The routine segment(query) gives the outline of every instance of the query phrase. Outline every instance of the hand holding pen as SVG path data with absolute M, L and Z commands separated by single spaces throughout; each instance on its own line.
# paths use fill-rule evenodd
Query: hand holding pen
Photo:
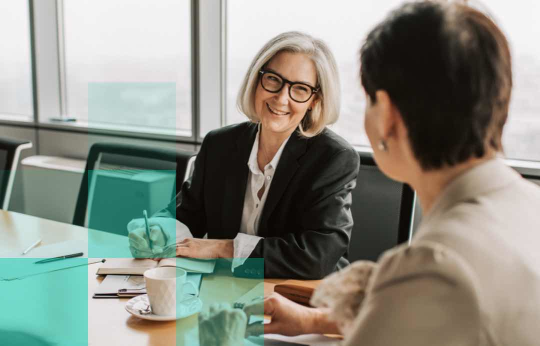
M 148 239 L 150 249 L 153 250 L 153 243 L 150 236 L 150 229 L 148 219 L 147 211 L 145 210 L 143 210 L 143 214 L 145 223 L 145 227 L 146 235 Z
M 130 222 L 127 226 L 130 250 L 134 258 L 152 258 L 162 256 L 164 256 L 163 251 L 166 250 L 170 238 L 169 234 L 175 235 L 175 226 L 176 220 L 171 218 L 157 217 L 149 218 L 147 212 L 143 211 L 143 218 L 135 219 Z

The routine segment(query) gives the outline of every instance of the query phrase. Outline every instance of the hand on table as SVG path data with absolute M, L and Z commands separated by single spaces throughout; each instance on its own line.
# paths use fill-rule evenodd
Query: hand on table
M 199 341 L 200 345 L 209 345 L 232 346 L 243 345 L 244 341 L 247 323 L 248 319 L 246 315 L 242 310 L 232 308 L 229 303 L 216 304 L 211 305 L 208 311 L 201 312 L 198 317 L 199 325 Z
M 149 218 L 150 238 L 152 242 L 152 250 L 150 247 L 145 224 L 144 219 L 133 219 L 127 226 L 128 232 L 128 236 L 130 247 L 130 251 L 135 258 L 171 257 L 175 256 L 173 248 L 167 247 L 168 244 L 174 245 L 175 224 L 175 219 L 165 218 Z
M 373 273 L 376 269 L 377 264 L 369 261 L 356 261 L 343 270 L 334 273 L 325 278 L 319 285 L 313 294 L 311 298 L 310 304 L 315 307 L 323 308 L 327 310 L 329 319 L 335 321 L 344 336 L 349 331 L 353 330 L 352 326 L 355 320 L 358 315 L 367 292 L 368 285 Z
M 187 238 L 175 244 L 176 246 L 176 256 L 181 257 L 186 257 L 202 259 L 227 258 L 234 258 L 234 245 L 233 240 L 209 239 Z
M 289 336 L 314 333 L 325 334 L 338 334 L 337 328 L 333 322 L 328 321 L 326 311 L 321 309 L 306 307 L 296 303 L 276 293 L 273 293 L 262 301 L 244 307 L 244 310 L 248 316 L 252 314 L 259 314 L 262 309 L 265 315 L 271 316 L 271 322 L 263 326 L 253 324 L 248 326 L 246 334 L 251 335 L 261 335 L 264 328 L 264 334 L 279 334 Z

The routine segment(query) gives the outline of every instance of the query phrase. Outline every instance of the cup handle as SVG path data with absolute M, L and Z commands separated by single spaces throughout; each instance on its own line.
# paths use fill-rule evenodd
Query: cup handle
M 199 295 L 199 291 L 198 289 L 193 282 L 189 281 L 188 281 L 184 283 L 183 286 L 182 292 L 184 292 L 184 289 L 185 285 L 191 285 L 196 293 L 195 296 L 198 296 Z

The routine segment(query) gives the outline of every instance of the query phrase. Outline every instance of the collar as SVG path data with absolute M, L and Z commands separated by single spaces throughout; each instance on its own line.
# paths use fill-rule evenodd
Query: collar
M 257 129 L 257 131 L 250 155 L 248 161 L 248 166 L 253 174 L 258 174 L 262 173 L 259 168 L 257 160 L 257 157 L 259 146 L 260 130 L 261 126 L 259 122 Z M 265 169 L 268 168 L 276 169 L 284 149 L 291 136 L 289 136 L 282 144 L 276 153 L 273 158 L 265 167 Z

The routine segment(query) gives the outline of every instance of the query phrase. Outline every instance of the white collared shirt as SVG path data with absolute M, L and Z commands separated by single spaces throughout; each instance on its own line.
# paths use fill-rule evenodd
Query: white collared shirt
M 258 130 L 248 162 L 249 172 L 244 201 L 240 231 L 234 239 L 234 258 L 232 264 L 232 270 L 243 264 L 250 255 L 262 237 L 257 236 L 259 227 L 260 219 L 273 178 L 276 169 L 285 146 L 288 141 L 290 136 L 284 141 L 271 161 L 264 168 L 264 173 L 260 169 L 257 160 L 257 155 L 259 147 L 260 124 Z M 259 200 L 258 193 L 264 184 L 264 192 Z

